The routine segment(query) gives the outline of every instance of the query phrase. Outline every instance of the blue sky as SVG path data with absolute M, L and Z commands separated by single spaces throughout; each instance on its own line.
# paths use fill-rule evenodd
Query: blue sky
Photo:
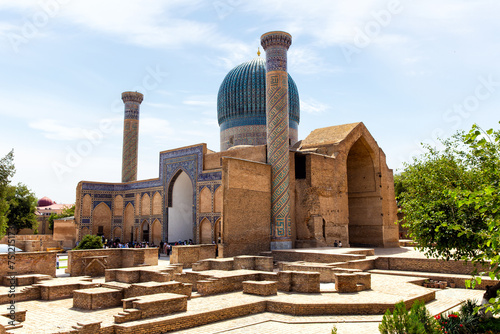
M 386 154 L 389 167 L 397 171 L 413 156 L 421 152 L 420 142 L 434 144 L 437 137 L 447 137 L 476 123 L 486 128 L 498 128 L 500 97 L 499 45 L 500 5 L 499 1 L 430 0 L 408 1 L 224 0 L 210 1 L 188 0 L 104 0 L 72 0 L 10 1 L 0 0 L 0 156 L 14 148 L 17 173 L 13 181 L 26 183 L 39 197 L 47 196 L 60 203 L 74 202 L 76 184 L 82 180 L 119 182 L 121 177 L 123 106 L 120 97 L 122 91 L 137 90 L 146 95 L 141 107 L 138 178 L 143 179 L 158 177 L 159 151 L 204 142 L 213 150 L 219 151 L 219 132 L 216 113 L 216 98 L 219 86 L 230 68 L 255 57 L 262 33 L 274 30 L 288 31 L 294 38 L 288 54 L 289 72 L 298 86 L 301 102 L 300 138 L 305 138 L 314 128 L 363 121 Z

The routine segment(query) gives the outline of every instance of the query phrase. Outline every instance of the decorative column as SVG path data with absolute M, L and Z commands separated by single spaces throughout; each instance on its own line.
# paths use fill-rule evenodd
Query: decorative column
M 266 52 L 266 113 L 267 135 L 267 161 L 272 167 L 271 217 L 271 249 L 292 249 L 290 210 L 289 175 L 290 171 L 289 146 L 289 110 L 287 60 L 287 52 L 292 42 L 291 34 L 279 31 L 272 31 L 261 36 L 261 44 Z
M 138 143 L 139 121 L 139 111 L 140 105 L 143 100 L 143 94 L 136 92 L 122 92 L 122 99 L 125 105 L 124 120 L 123 147 L 122 170 L 122 182 L 129 182 L 137 180 Z

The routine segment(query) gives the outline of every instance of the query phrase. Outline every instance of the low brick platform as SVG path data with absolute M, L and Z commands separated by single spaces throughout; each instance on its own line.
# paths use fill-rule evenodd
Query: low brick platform
M 182 273 L 182 265 L 173 265 L 166 267 L 154 266 L 150 267 L 134 268 L 107 269 L 105 273 L 105 281 L 108 282 L 114 281 L 126 283 L 136 283 L 153 281 L 160 282 L 166 282 L 171 281 L 176 273 Z
M 123 297 L 123 292 L 115 289 L 107 288 L 99 287 L 101 288 L 92 288 L 80 290 L 75 290 L 73 293 L 73 307 L 78 308 L 90 310 L 120 306 L 122 302 L 121 301 Z
M 114 316 L 116 323 L 121 323 L 163 315 L 166 315 L 177 312 L 185 312 L 187 309 L 187 296 L 169 293 L 164 293 L 160 294 L 157 294 L 145 296 L 128 298 L 123 300 L 124 311 Z
M 278 286 L 277 282 L 269 281 L 244 281 L 243 284 L 243 292 L 245 293 L 259 295 L 263 296 L 276 295 Z
M 79 281 L 74 279 L 72 280 L 57 280 L 43 281 L 40 283 L 33 285 L 33 287 L 40 287 L 40 295 L 42 300 L 52 300 L 66 298 L 72 298 L 75 290 L 94 288 L 98 287 L 99 283 L 93 283 L 90 278 L 88 282 L 83 280 Z
M 231 258 L 205 259 L 192 264 L 192 270 L 195 271 L 220 270 L 224 271 L 237 270 L 252 270 L 273 272 L 273 257 L 261 256 L 242 255 Z
M 12 280 L 13 278 L 15 281 L 15 285 L 18 286 L 26 286 L 34 284 L 44 280 L 48 280 L 52 279 L 52 276 L 48 275 L 38 274 L 25 274 L 27 275 L 8 276 L 4 276 L 2 282 L 3 286 L 9 286 L 13 283 Z
M 288 271 L 282 271 L 278 273 L 278 290 L 283 291 L 290 291 L 306 293 L 320 293 L 320 272 L 310 272 Z
M 336 288 L 338 292 L 356 292 L 366 290 L 371 288 L 371 273 L 336 273 Z
M 187 283 L 183 283 L 171 281 L 172 282 L 150 282 L 134 283 L 128 288 L 124 290 L 124 298 L 129 298 L 133 297 L 164 293 L 173 293 L 187 296 L 189 298 L 191 297 L 192 289 L 192 284 Z

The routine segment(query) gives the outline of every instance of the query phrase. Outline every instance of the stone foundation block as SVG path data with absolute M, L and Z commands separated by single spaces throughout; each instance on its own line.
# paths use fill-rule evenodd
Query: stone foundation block
M 122 304 L 123 292 L 119 290 L 107 288 L 90 288 L 92 289 L 75 290 L 73 294 L 73 307 L 78 308 L 92 310 L 113 307 L 119 306 Z
M 244 281 L 243 284 L 243 292 L 245 293 L 259 295 L 264 296 L 275 295 L 277 294 L 278 284 L 277 282 L 269 281 Z

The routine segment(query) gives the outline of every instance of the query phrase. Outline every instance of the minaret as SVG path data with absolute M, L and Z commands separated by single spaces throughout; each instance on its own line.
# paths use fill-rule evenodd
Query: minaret
M 123 147 L 122 170 L 122 182 L 129 182 L 137 180 L 138 143 L 139 121 L 139 111 L 140 105 L 143 100 L 143 94 L 136 92 L 122 92 L 122 99 L 125 105 L 124 120 Z
M 290 165 L 289 152 L 289 110 L 287 60 L 287 52 L 292 42 L 291 35 L 285 32 L 274 31 L 261 35 L 261 44 L 266 53 L 266 115 L 267 137 L 267 160 L 272 169 L 271 216 L 271 249 L 292 249 L 290 211 L 289 174 Z

